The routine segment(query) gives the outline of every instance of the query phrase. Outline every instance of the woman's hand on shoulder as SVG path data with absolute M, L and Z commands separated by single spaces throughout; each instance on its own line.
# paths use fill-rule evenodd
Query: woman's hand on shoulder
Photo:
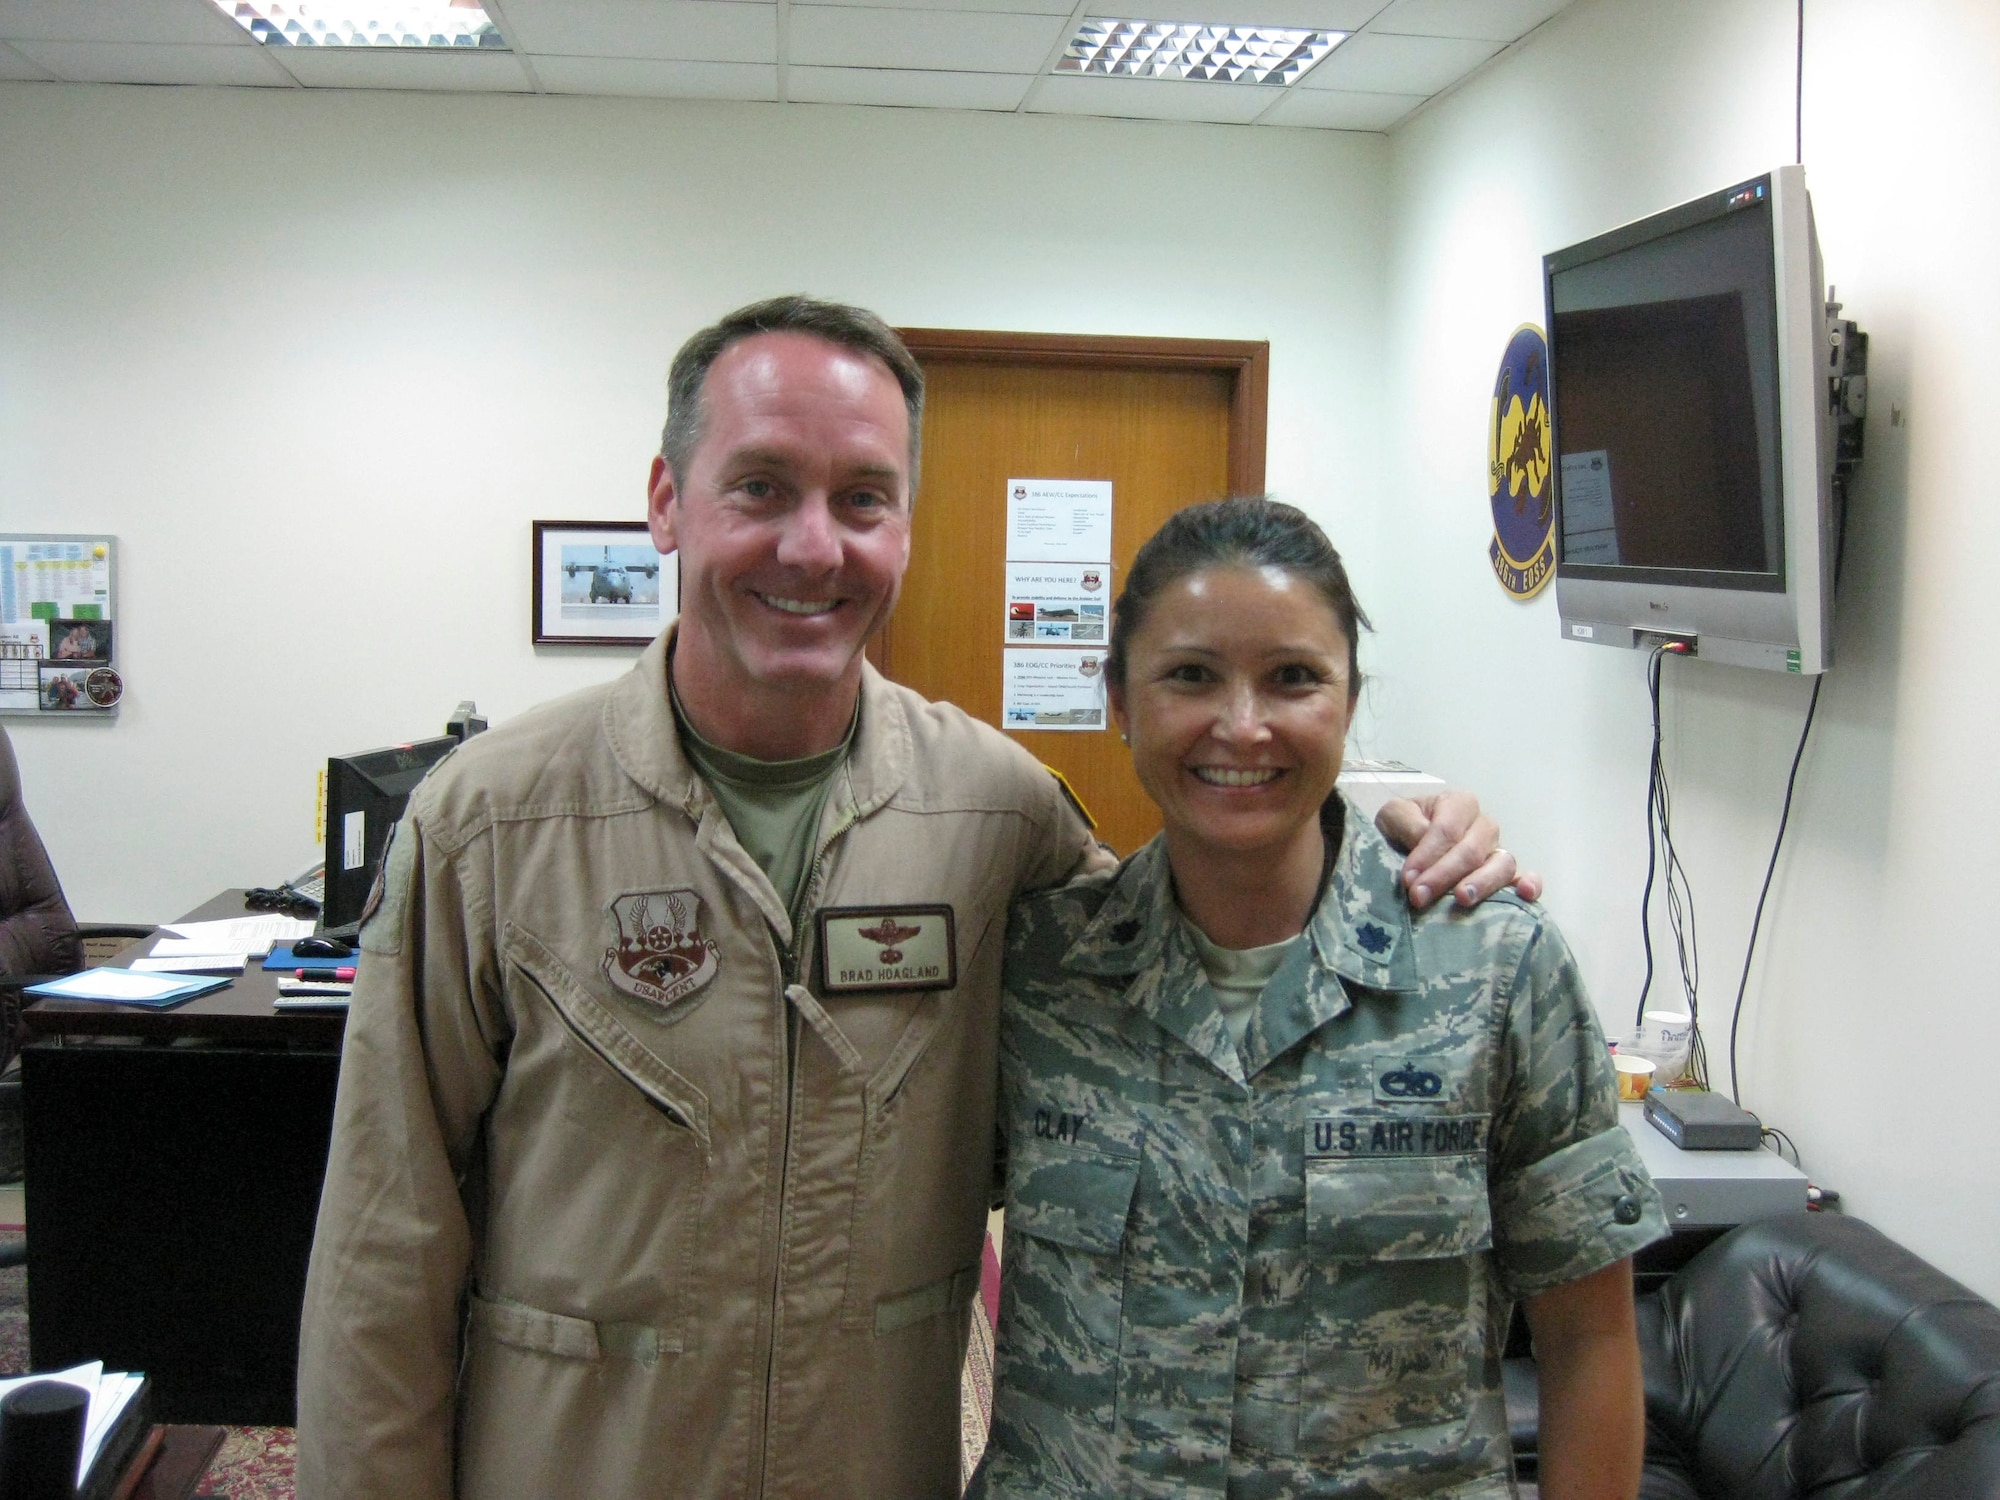
M 1400 876 L 1410 906 L 1422 911 L 1449 890 L 1459 906 L 1472 907 L 1509 885 L 1525 900 L 1538 900 L 1544 887 L 1539 875 L 1520 869 L 1512 853 L 1499 846 L 1499 825 L 1481 812 L 1477 797 L 1469 791 L 1451 789 L 1419 799 L 1393 798 L 1376 813 L 1376 827 L 1395 848 L 1407 854 Z

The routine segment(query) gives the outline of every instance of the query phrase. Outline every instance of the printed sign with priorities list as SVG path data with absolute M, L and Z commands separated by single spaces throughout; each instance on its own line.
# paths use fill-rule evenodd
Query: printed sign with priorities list
M 1106 720 L 1103 668 L 1104 654 L 1101 650 L 1004 648 L 1002 726 L 1005 730 L 1104 731 Z
M 1106 564 L 1112 553 L 1112 483 L 1106 480 L 1008 479 L 1008 525 L 1006 555 L 1007 560 Z
M 1057 564 L 1009 562 L 1006 566 L 1006 642 L 1014 646 L 1106 644 L 1111 570 L 1107 563 Z

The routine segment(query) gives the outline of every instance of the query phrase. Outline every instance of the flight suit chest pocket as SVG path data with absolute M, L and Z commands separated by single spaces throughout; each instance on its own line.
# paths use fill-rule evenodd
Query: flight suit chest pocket
M 1012 1149 L 1006 1200 L 1008 1254 L 1017 1257 L 1017 1271 L 1010 1279 L 1017 1293 L 1033 1303 L 1035 1318 L 1057 1341 L 1081 1340 L 1116 1348 L 1123 1295 L 1122 1249 L 1141 1167 L 1141 1158 L 1017 1139 Z
M 1392 1429 L 1464 1419 L 1483 1317 L 1485 1273 L 1480 1257 L 1493 1243 L 1484 1147 L 1486 1116 L 1406 1116 L 1337 1117 L 1309 1123 L 1305 1167 L 1310 1290 L 1301 1408 L 1300 1451 L 1327 1452 Z

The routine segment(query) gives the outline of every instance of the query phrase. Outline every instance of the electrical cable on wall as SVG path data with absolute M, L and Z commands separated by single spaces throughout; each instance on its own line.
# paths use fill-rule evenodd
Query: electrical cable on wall
M 1650 930 L 1650 914 L 1656 877 L 1663 881 L 1669 927 L 1673 937 L 1685 1006 L 1693 1024 L 1687 1075 L 1698 1087 L 1707 1087 L 1707 1059 L 1700 1028 L 1698 943 L 1692 890 L 1672 837 L 1672 799 L 1663 750 L 1662 677 L 1665 656 L 1686 654 L 1685 644 L 1667 641 L 1651 651 L 1646 672 L 1652 715 L 1652 739 L 1647 798 L 1647 871 L 1640 912 L 1642 943 L 1645 954 L 1645 976 L 1635 1015 L 1635 1028 L 1642 1028 L 1654 976 L 1654 960 Z

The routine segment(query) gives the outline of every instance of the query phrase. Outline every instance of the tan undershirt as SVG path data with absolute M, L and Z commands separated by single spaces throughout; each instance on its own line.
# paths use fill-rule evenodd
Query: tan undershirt
M 1183 915 L 1181 919 L 1194 945 L 1225 1022 L 1240 1053 L 1243 1046 L 1249 1021 L 1264 990 L 1294 946 L 1304 937 L 1302 933 L 1273 944 L 1245 949 L 1229 949 L 1214 943 Z

